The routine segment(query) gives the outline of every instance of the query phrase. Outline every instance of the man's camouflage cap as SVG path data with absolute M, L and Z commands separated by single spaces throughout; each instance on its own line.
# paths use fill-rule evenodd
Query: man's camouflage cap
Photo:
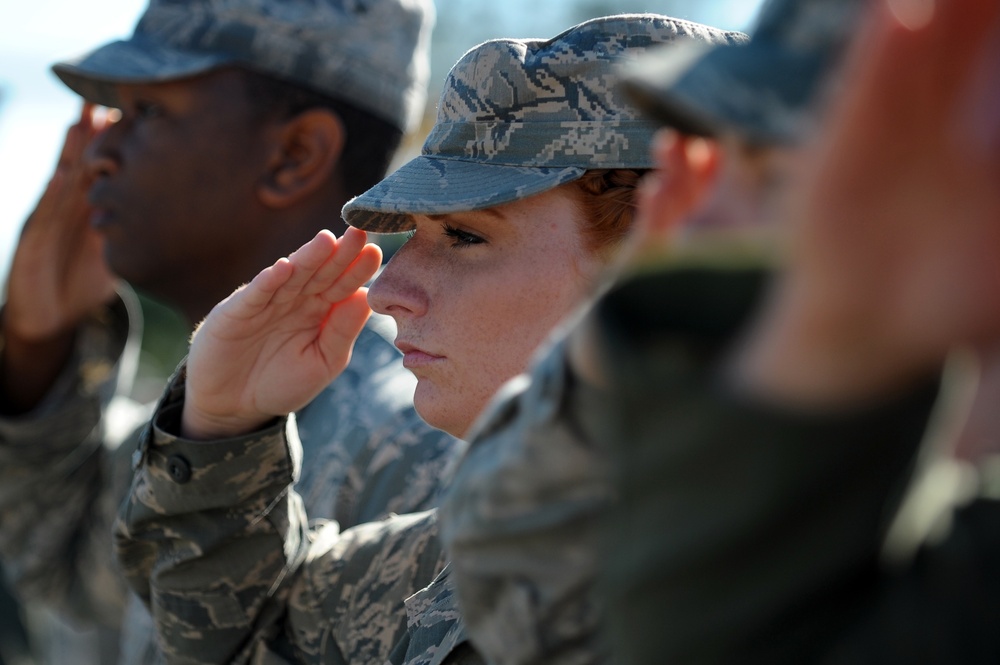
M 114 84 L 147 84 L 183 79 L 226 66 L 240 66 L 320 92 L 370 112 L 404 130 L 414 126 L 423 112 L 429 68 L 429 41 L 434 19 L 432 0 L 151 0 L 130 38 L 108 43 L 77 59 L 53 65 L 53 71 L 69 87 L 89 101 L 113 107 L 118 105 Z
M 630 68 L 625 85 L 633 100 L 659 121 L 686 133 L 713 137 L 723 131 L 733 131 L 751 141 L 765 144 L 794 142 L 801 131 L 826 74 L 838 60 L 855 29 L 865 0 L 767 0 L 760 10 L 748 44 L 729 46 L 689 44 L 669 49 L 642 59 Z
M 467 52 L 449 72 L 439 103 L 437 120 L 419 154 L 370 190 L 348 202 L 342 213 L 348 224 L 370 231 L 388 233 L 412 229 L 411 214 L 441 214 L 483 209 L 534 195 L 581 177 L 589 169 L 650 168 L 649 145 L 657 124 L 644 116 L 618 87 L 619 68 L 625 60 L 677 39 L 694 39 L 711 43 L 730 43 L 746 36 L 650 13 L 604 17 L 584 22 L 551 39 L 501 39 L 484 42 Z

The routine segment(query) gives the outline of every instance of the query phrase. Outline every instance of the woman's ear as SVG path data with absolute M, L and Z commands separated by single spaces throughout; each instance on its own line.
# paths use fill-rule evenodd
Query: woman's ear
M 257 188 L 258 196 L 264 205 L 273 208 L 283 208 L 297 203 L 328 184 L 331 174 L 336 170 L 346 138 L 344 127 L 339 117 L 328 109 L 309 109 L 298 114 L 283 123 L 268 160 L 267 169 Z

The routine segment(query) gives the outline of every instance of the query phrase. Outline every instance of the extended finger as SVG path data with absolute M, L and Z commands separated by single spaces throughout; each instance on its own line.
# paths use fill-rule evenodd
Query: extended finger
M 322 293 L 322 298 L 331 304 L 348 298 L 372 278 L 381 264 L 382 258 L 381 248 L 372 244 L 366 244 L 361 249 L 356 257 Z
M 103 126 L 103 116 L 99 114 L 97 105 L 91 102 L 84 102 L 83 106 L 81 110 L 81 115 L 77 125 L 83 135 L 87 137 L 90 137 Z
M 94 105 L 85 101 L 82 105 L 81 114 L 77 121 L 67 129 L 57 164 L 57 171 L 69 169 L 79 160 L 90 133 L 91 121 Z
M 282 290 L 294 275 L 294 269 L 288 258 L 281 258 L 272 265 L 258 273 L 250 283 L 240 287 L 218 306 L 220 312 L 230 317 L 240 319 L 246 319 L 256 316 L 275 300 L 276 294 Z
M 303 292 L 310 295 L 326 292 L 332 285 L 340 280 L 344 274 L 354 263 L 364 248 L 367 236 L 364 232 L 349 227 L 346 233 L 337 241 L 335 252 L 327 258 L 325 262 L 314 274 L 307 285 L 303 288 Z M 365 280 L 361 280 L 356 286 L 363 284 Z M 329 298 L 327 302 L 335 302 Z
M 275 302 L 287 302 L 305 293 L 309 294 L 310 286 L 316 278 L 317 272 L 322 271 L 336 251 L 336 239 L 330 231 L 322 230 L 309 241 L 290 255 L 288 259 L 293 268 L 293 276 L 281 287 L 281 292 L 275 294 Z
M 345 232 L 338 241 L 338 250 L 348 254 L 357 255 L 367 243 L 367 233 L 360 229 L 348 226 Z

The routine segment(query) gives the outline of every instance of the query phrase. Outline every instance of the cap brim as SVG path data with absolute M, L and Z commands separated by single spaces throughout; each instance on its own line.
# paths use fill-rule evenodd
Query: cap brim
M 793 52 L 773 44 L 751 42 L 743 45 L 717 46 L 689 43 L 667 47 L 636 62 L 629 70 L 624 85 L 632 100 L 652 117 L 685 133 L 712 136 L 733 131 L 752 141 L 768 143 L 795 141 L 803 115 L 807 111 L 825 66 L 825 60 L 819 53 Z
M 580 167 L 561 167 L 555 168 L 510 166 L 421 155 L 406 163 L 375 186 L 346 204 L 342 212 L 344 220 L 350 225 L 370 232 L 393 233 L 410 230 L 414 225 L 411 215 L 428 215 L 453 213 L 484 209 L 544 192 L 565 183 L 579 179 L 587 170 Z
M 197 54 L 169 49 L 140 38 L 112 42 L 74 60 L 56 63 L 52 69 L 62 82 L 86 100 L 109 107 L 120 106 L 115 88 L 116 84 L 133 84 L 156 83 L 195 76 L 232 63 L 232 58 L 221 54 L 205 53 Z

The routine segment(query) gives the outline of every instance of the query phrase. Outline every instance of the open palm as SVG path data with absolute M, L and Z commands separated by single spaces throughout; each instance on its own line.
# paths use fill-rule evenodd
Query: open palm
M 85 317 L 114 297 L 116 279 L 104 263 L 102 239 L 88 224 L 92 208 L 87 201 L 87 192 L 92 180 L 84 155 L 88 146 L 106 125 L 105 116 L 95 116 L 93 104 L 84 104 L 80 119 L 68 130 L 56 170 L 22 232 L 12 261 L 8 287 L 6 323 L 8 335 L 15 334 L 27 340 L 44 339 L 75 328 Z
M 250 432 L 274 418 L 302 408 L 346 367 L 356 338 L 370 314 L 363 285 L 375 272 L 382 261 L 379 247 L 367 244 L 364 232 L 351 228 L 339 239 L 324 230 L 290 256 L 279 260 L 214 308 L 194 334 L 188 361 L 187 390 L 182 419 L 183 434 L 191 438 L 218 438 Z

